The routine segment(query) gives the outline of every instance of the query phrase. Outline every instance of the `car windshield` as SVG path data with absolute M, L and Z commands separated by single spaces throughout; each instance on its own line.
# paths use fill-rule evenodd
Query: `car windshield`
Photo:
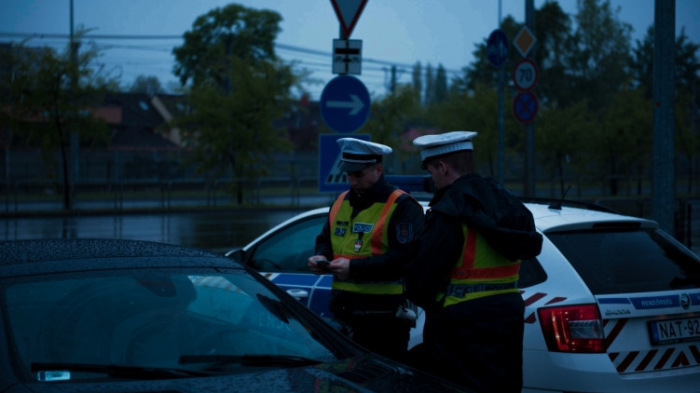
M 700 288 L 700 262 L 698 257 L 681 249 L 673 241 L 654 229 L 611 228 L 582 231 L 574 231 L 547 233 L 547 236 L 570 262 L 594 294 L 606 294 L 671 290 L 682 288 Z
M 292 308 L 248 273 L 234 270 L 221 274 L 212 271 L 146 270 L 137 269 L 121 274 L 98 272 L 72 273 L 47 276 L 34 276 L 13 281 L 2 288 L 3 307 L 7 316 L 7 326 L 15 348 L 16 360 L 33 379 L 79 379 L 81 374 L 94 375 L 97 370 L 113 376 L 114 371 L 153 369 L 164 370 L 190 370 L 226 364 L 227 370 L 252 366 L 291 367 L 335 360 L 334 354 L 318 340 L 316 330 L 303 321 Z

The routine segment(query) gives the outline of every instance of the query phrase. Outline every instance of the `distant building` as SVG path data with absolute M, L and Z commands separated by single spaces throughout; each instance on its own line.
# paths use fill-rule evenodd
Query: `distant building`
M 143 93 L 110 93 L 105 96 L 102 104 L 96 114 L 106 119 L 111 131 L 109 147 L 115 149 L 136 149 L 169 148 L 174 149 L 180 146 L 179 134 L 172 136 L 170 132 L 160 133 L 160 129 L 165 125 L 167 130 L 167 118 L 172 119 L 172 115 L 164 107 L 161 100 Z

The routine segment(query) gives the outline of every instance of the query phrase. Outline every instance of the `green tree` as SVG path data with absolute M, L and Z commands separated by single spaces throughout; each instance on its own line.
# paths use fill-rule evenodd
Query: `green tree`
M 676 85 L 675 89 L 676 97 L 675 102 L 676 150 L 681 153 L 677 165 L 687 168 L 688 176 L 687 189 L 691 191 L 693 180 L 699 177 L 693 172 L 694 168 L 693 162 L 699 159 L 700 143 L 700 119 L 698 112 L 700 101 L 700 95 L 697 90 L 700 71 L 700 62 L 698 58 L 699 44 L 689 42 L 684 30 L 676 40 L 675 51 L 676 69 L 675 67 Z
M 250 9 L 236 4 L 231 4 L 222 8 L 217 8 L 195 19 L 191 31 L 185 32 L 183 45 L 173 49 L 177 62 L 174 71 L 184 86 L 188 86 L 189 113 L 176 121 L 185 132 L 185 139 L 194 152 L 195 162 L 198 171 L 219 179 L 232 173 L 235 181 L 231 185 L 239 203 L 243 202 L 244 180 L 254 183 L 257 178 L 266 174 L 273 154 L 290 148 L 285 131 L 274 126 L 274 121 L 281 118 L 288 105 L 291 87 L 297 86 L 301 77 L 293 72 L 292 66 L 285 64 L 275 56 L 274 41 L 279 31 L 280 15 L 274 11 Z
M 537 123 L 536 144 L 538 148 L 538 158 L 543 167 L 548 170 L 550 179 L 558 179 L 560 188 L 557 196 L 562 196 L 566 194 L 572 176 L 585 172 L 587 164 L 586 150 L 582 148 L 585 144 L 587 136 L 591 129 L 591 121 L 588 114 L 585 102 L 581 102 L 562 108 L 544 108 L 540 113 Z
M 192 30 L 185 32 L 183 45 L 173 49 L 176 61 L 174 72 L 183 86 L 190 81 L 195 85 L 205 82 L 212 82 L 217 86 L 224 88 L 230 87 L 231 65 L 231 58 L 236 57 L 243 59 L 251 66 L 275 60 L 274 41 L 280 31 L 281 16 L 276 12 L 268 10 L 255 10 L 236 4 L 230 4 L 222 8 L 216 8 L 201 16 L 197 17 L 192 26 Z
M 612 10 L 609 0 L 578 0 L 578 12 L 575 17 L 577 26 L 571 38 L 569 55 L 566 60 L 566 68 L 571 82 L 570 91 L 587 98 L 589 107 L 594 112 L 611 105 L 616 92 L 627 86 L 631 80 L 631 73 L 629 65 L 631 61 L 631 25 L 620 21 L 618 17 L 620 10 Z
M 413 154 L 412 145 L 406 146 L 399 143 L 399 135 L 409 125 L 419 122 L 422 113 L 420 99 L 415 93 L 414 86 L 407 84 L 397 85 L 394 92 L 372 102 L 371 117 L 361 131 L 369 133 L 374 141 L 394 147 L 394 153 L 389 157 L 395 165 L 388 165 L 395 167 L 399 172 L 404 173 L 406 169 L 403 165 L 409 154 Z M 402 168 L 396 168 L 399 164 Z
M 600 165 L 598 173 L 605 173 L 609 178 L 610 193 L 616 196 L 619 192 L 619 180 L 634 178 L 640 179 L 641 175 L 650 169 L 653 128 L 652 112 L 647 108 L 651 108 L 651 101 L 645 98 L 642 91 L 638 89 L 630 90 L 624 89 L 615 94 L 611 105 L 601 112 L 602 116 L 598 125 L 590 134 L 596 142 L 596 146 L 590 149 L 594 157 L 593 161 Z M 638 182 L 637 192 L 641 194 L 641 183 Z
M 424 105 L 431 105 L 434 101 L 435 85 L 436 81 L 435 80 L 435 76 L 433 73 L 433 68 L 429 62 L 426 67 L 425 74 L 425 84 L 423 97 L 424 101 Z
M 54 152 L 58 148 L 60 155 L 60 163 L 63 193 L 63 209 L 73 210 L 72 191 L 68 155 L 70 146 L 77 148 L 80 142 L 92 144 L 106 142 L 109 137 L 105 121 L 93 115 L 108 89 L 116 89 L 117 82 L 95 72 L 92 66 L 99 53 L 95 46 L 90 44 L 87 50 L 79 52 L 79 42 L 77 41 L 62 54 L 51 48 L 29 48 L 23 43 L 16 46 L 9 56 L 3 58 L 3 67 L 7 67 L 13 71 L 3 75 L 2 88 L 10 93 L 3 98 L 5 108 L 10 108 L 3 113 L 3 121 L 8 125 L 12 134 L 40 146 L 44 162 L 49 168 L 54 158 Z
M 698 115 L 699 97 L 697 90 L 698 73 L 700 72 L 700 63 L 698 59 L 698 51 L 700 47 L 697 43 L 690 43 L 684 29 L 676 39 L 675 46 L 675 118 L 675 148 L 678 153 L 676 164 L 688 173 L 688 190 L 692 189 L 693 179 L 697 177 L 693 174 L 694 167 L 693 162 L 698 159 L 698 151 L 700 151 L 700 136 L 697 132 L 700 126 Z M 653 89 L 654 27 L 650 25 L 643 40 L 637 42 L 633 52 L 631 67 L 633 74 L 633 85 L 642 91 L 645 97 L 649 102 L 648 111 L 652 110 Z
M 469 130 L 478 132 L 479 148 L 475 154 L 475 162 L 488 176 L 495 176 L 498 145 L 498 117 L 497 92 L 486 84 L 477 83 L 473 91 L 464 93 L 454 91 L 449 95 L 444 103 L 429 107 L 428 112 L 430 121 L 442 130 Z
M 163 88 L 159 80 L 156 76 L 147 76 L 139 75 L 135 80 L 129 90 L 129 92 L 134 93 L 145 93 L 149 95 L 152 95 L 163 92 Z
M 569 50 L 569 40 L 572 34 L 570 17 L 562 11 L 558 3 L 554 2 L 546 2 L 540 9 L 535 11 L 535 21 L 547 21 L 543 23 L 536 23 L 534 33 L 537 38 L 537 42 L 534 51 L 534 60 L 537 65 L 539 73 L 539 78 L 535 89 L 540 101 L 545 102 L 547 106 L 555 108 L 570 104 L 577 105 L 580 96 L 568 89 L 568 69 L 565 63 Z
M 433 94 L 434 99 L 434 103 L 438 103 L 443 102 L 446 98 L 448 90 L 448 85 L 446 72 L 444 67 L 440 63 L 437 69 L 435 81 L 435 90 Z
M 475 59 L 471 64 L 463 69 L 465 75 L 461 78 L 456 78 L 451 85 L 451 90 L 461 92 L 469 92 L 475 89 L 477 84 L 486 84 L 494 88 L 498 87 L 498 75 L 499 69 L 494 67 L 489 61 L 487 51 L 488 36 L 483 38 L 483 41 L 475 45 L 475 49 L 472 53 Z M 512 16 L 508 16 L 502 20 L 501 27 L 510 42 L 523 25 L 516 22 Z M 521 58 L 515 49 L 511 48 L 509 51 L 507 60 L 503 66 L 507 74 L 514 64 Z
M 619 9 L 613 10 L 608 0 L 579 0 L 577 13 L 574 18 L 576 22 L 576 28 L 567 43 L 568 50 L 564 57 L 565 73 L 564 83 L 559 85 L 564 94 L 557 94 L 557 103 L 564 108 L 580 101 L 580 97 L 584 97 L 592 123 L 593 130 L 588 135 L 592 148 L 590 153 L 599 159 L 592 167 L 599 171 L 592 175 L 597 178 L 608 178 L 611 195 L 617 195 L 621 171 L 626 170 L 629 159 L 616 154 L 626 152 L 618 150 L 623 146 L 629 147 L 629 137 L 636 141 L 644 138 L 640 135 L 629 135 L 642 132 L 640 127 L 630 129 L 624 124 L 617 122 L 611 114 L 616 112 L 615 105 L 627 104 L 620 98 L 626 96 L 639 102 L 639 95 L 628 91 L 633 79 L 631 49 L 631 26 L 618 19 Z M 627 106 L 631 111 L 625 114 L 617 113 L 629 120 L 639 115 L 635 121 L 642 121 L 644 116 L 633 108 Z
M 412 73 L 412 85 L 414 89 L 415 93 L 414 93 L 420 102 L 422 95 L 423 85 L 423 81 L 422 66 L 420 62 L 415 62 L 417 63 L 413 66 Z
M 637 40 L 636 44 L 632 51 L 631 64 L 631 69 L 633 80 L 633 85 L 642 90 L 646 98 L 652 99 L 653 95 L 653 91 L 652 87 L 653 81 L 654 35 L 654 27 L 650 26 L 642 41 Z

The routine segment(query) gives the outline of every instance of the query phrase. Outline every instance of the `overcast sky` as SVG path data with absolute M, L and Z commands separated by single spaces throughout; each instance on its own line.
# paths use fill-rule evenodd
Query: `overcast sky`
M 512 16 L 518 21 L 524 21 L 525 0 L 368 0 L 350 38 L 362 40 L 362 73 L 359 77 L 373 94 L 383 94 L 387 85 L 389 64 L 397 64 L 399 68 L 399 82 L 410 82 L 410 67 L 419 60 L 424 66 L 429 63 L 434 67 L 441 63 L 449 73 L 458 72 L 473 61 L 472 51 L 498 26 L 500 2 L 501 17 Z M 122 85 L 129 85 L 137 75 L 156 75 L 164 86 L 174 81 L 172 48 L 183 43 L 178 37 L 191 28 L 195 18 L 215 8 L 224 6 L 232 2 L 221 0 L 74 0 L 74 25 L 91 29 L 92 34 L 123 36 L 137 35 L 142 37 L 133 40 L 117 39 L 96 41 L 102 50 L 105 69 L 121 79 Z M 276 10 L 282 15 L 281 32 L 276 41 L 278 54 L 285 60 L 297 60 L 300 66 L 313 71 L 313 76 L 320 79 L 319 84 L 309 87 L 313 99 L 318 99 L 325 83 L 335 76 L 331 72 L 332 41 L 339 36 L 339 23 L 330 0 L 241 0 L 233 2 L 252 8 Z M 0 0 L 0 41 L 20 40 L 24 34 L 48 35 L 32 39 L 31 44 L 65 47 L 66 39 L 56 35 L 67 35 L 70 31 L 70 0 Z M 654 0 L 611 0 L 614 9 L 620 7 L 619 19 L 634 27 L 633 39 L 642 39 L 647 29 L 654 21 Z M 684 27 L 692 43 L 700 43 L 700 0 L 676 0 L 676 31 Z M 559 0 L 562 9 L 571 15 L 576 14 L 577 0 Z M 535 0 L 535 7 L 539 9 L 545 0 Z

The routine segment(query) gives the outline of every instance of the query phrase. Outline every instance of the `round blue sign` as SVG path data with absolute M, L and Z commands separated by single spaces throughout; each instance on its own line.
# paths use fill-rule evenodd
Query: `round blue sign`
M 538 102 L 536 97 L 531 91 L 520 91 L 515 97 L 513 103 L 513 113 L 517 120 L 522 123 L 527 124 L 533 121 L 538 111 Z
M 345 75 L 334 77 L 323 89 L 320 100 L 321 112 L 322 117 L 325 122 L 332 130 L 342 133 L 350 133 L 355 131 L 362 127 L 368 118 L 370 111 L 370 98 L 368 90 L 360 80 L 354 77 Z
M 493 66 L 498 68 L 504 65 L 507 59 L 509 48 L 508 38 L 502 30 L 496 29 L 489 36 L 487 44 L 487 55 L 489 60 Z

